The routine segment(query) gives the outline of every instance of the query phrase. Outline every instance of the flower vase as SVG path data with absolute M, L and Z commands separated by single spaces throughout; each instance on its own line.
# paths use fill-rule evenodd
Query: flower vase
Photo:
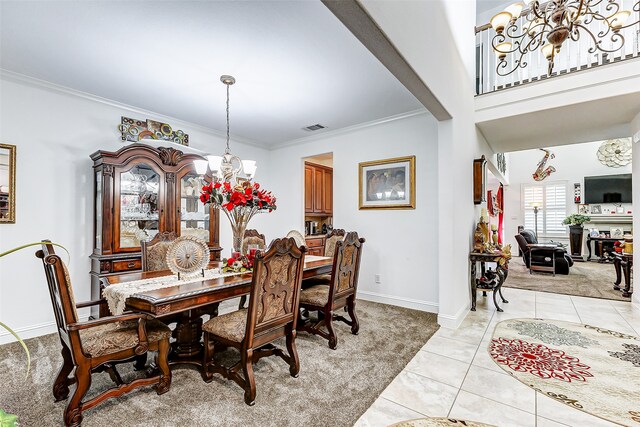
M 243 254 L 242 247 L 244 236 L 245 231 L 248 223 L 241 222 L 240 224 L 232 225 L 233 239 L 233 251 Z

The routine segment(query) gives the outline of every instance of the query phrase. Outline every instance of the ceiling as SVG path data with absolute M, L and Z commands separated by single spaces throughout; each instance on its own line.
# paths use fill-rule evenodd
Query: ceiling
M 232 74 L 238 81 L 231 89 L 231 136 L 270 146 L 329 130 L 342 128 L 424 108 L 319 1 L 225 1 L 203 2 L 181 1 L 143 2 L 99 1 L 4 1 L 0 2 L 0 66 L 4 69 L 221 131 L 225 130 L 225 86 L 218 80 L 221 74 Z M 328 128 L 310 133 L 301 129 L 317 122 Z
M 590 101 L 500 118 L 475 123 L 495 151 L 506 152 L 587 142 L 616 138 L 629 137 L 631 133 L 630 124 L 634 117 L 640 109 L 640 97 L 637 91 L 626 95 L 619 95 L 614 98 L 602 98 Z

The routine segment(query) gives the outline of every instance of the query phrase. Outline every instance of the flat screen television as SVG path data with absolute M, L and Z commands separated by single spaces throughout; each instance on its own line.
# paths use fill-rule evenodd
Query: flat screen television
M 585 196 L 584 203 L 589 204 L 612 203 L 632 203 L 632 174 L 620 174 L 618 175 L 594 176 L 584 178 L 584 192 Z

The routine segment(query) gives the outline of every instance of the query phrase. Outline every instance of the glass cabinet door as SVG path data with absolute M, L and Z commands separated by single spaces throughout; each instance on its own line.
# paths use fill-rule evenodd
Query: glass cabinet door
M 140 241 L 152 239 L 160 230 L 160 220 L 159 216 L 160 210 L 160 177 L 157 171 L 147 164 L 138 164 L 132 168 L 120 174 L 120 229 L 119 244 L 120 248 L 133 248 L 140 247 Z
M 194 236 L 210 244 L 210 209 L 208 205 L 206 206 L 199 200 L 201 189 L 204 184 L 201 178 L 194 172 L 185 174 L 181 179 L 180 184 L 180 229 L 179 231 L 181 236 Z

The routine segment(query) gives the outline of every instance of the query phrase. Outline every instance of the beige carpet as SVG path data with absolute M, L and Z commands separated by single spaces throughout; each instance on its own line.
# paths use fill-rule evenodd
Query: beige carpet
M 639 395 L 640 383 L 640 338 L 633 336 L 593 326 L 553 320 L 533 319 L 510 319 L 497 324 L 488 350 L 492 358 L 501 368 L 524 384 L 546 396 L 566 405 L 620 425 L 637 425 L 640 421 Z
M 558 275 L 554 277 L 551 273 L 539 272 L 529 273 L 521 258 L 513 258 L 509 265 L 509 275 L 503 286 L 514 288 L 571 295 L 624 301 L 628 301 L 632 299 L 623 297 L 621 292 L 613 290 L 613 284 L 616 278 L 614 266 L 610 264 L 602 264 L 595 262 L 577 262 L 571 267 L 569 275 Z M 624 286 L 624 279 L 620 285 Z
M 358 300 L 357 309 L 361 325 L 359 336 L 350 335 L 350 328 L 338 321 L 338 350 L 329 350 L 326 340 L 300 332 L 297 341 L 302 370 L 298 379 L 290 377 L 288 367 L 279 357 L 261 359 L 255 366 L 257 390 L 256 404 L 251 407 L 244 404 L 242 388 L 216 375 L 213 383 L 205 384 L 197 371 L 189 368 L 174 368 L 171 390 L 160 397 L 150 388 L 140 389 L 120 399 L 112 400 L 85 412 L 83 426 L 247 426 L 352 426 L 384 389 L 428 340 L 438 328 L 434 314 Z M 58 335 L 49 335 L 26 341 L 33 356 L 30 377 L 25 381 L 25 356 L 18 344 L 0 345 L 0 407 L 7 412 L 18 415 L 22 426 L 47 426 L 62 425 L 65 402 L 54 403 L 51 388 L 61 360 Z M 94 376 L 91 390 L 104 389 L 112 384 L 105 373 Z M 130 367 L 123 366 L 118 370 L 124 375 L 135 375 Z M 228 352 L 235 357 L 234 349 Z

